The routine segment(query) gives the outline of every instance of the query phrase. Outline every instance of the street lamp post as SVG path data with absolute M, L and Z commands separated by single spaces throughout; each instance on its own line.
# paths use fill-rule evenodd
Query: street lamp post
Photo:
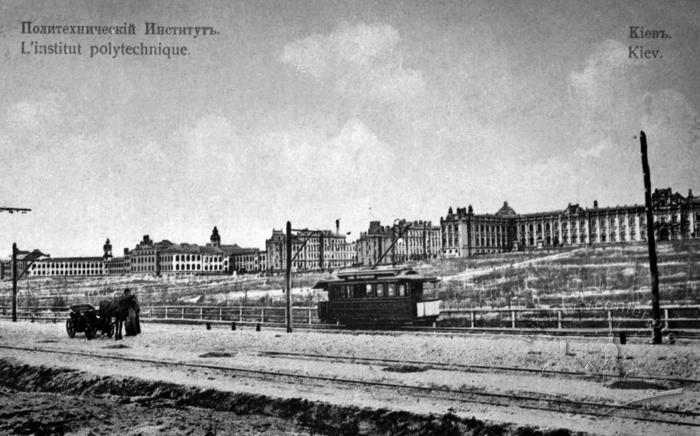
M 25 262 L 25 266 L 21 273 L 18 274 L 17 257 L 20 252 L 17 247 L 16 243 L 13 243 L 12 250 L 12 287 L 13 291 L 12 304 L 12 321 L 17 323 L 17 281 L 28 271 L 35 261 L 41 257 L 49 257 L 49 255 L 43 253 L 39 250 L 34 250 L 31 252 L 26 253 L 22 260 Z

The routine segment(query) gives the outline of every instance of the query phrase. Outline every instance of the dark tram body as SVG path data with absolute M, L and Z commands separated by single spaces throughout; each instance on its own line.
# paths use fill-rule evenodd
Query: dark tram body
M 423 294 L 425 283 L 437 283 L 437 278 L 423 276 L 411 269 L 376 269 L 339 272 L 336 279 L 320 281 L 313 287 L 328 291 L 328 302 L 319 302 L 318 309 L 319 320 L 325 323 L 338 323 L 348 326 L 364 327 L 371 326 L 396 326 L 410 324 L 431 324 L 439 315 L 440 301 L 424 299 Z

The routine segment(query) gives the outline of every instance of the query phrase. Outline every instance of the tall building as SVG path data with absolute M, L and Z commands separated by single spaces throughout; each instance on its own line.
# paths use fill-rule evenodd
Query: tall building
M 404 262 L 410 260 L 429 259 L 441 256 L 440 226 L 432 226 L 431 221 L 416 221 L 410 222 L 403 220 L 395 220 L 392 226 L 382 226 L 380 221 L 371 221 L 368 230 L 360 234 L 360 238 L 356 241 L 357 263 L 366 266 L 373 266 L 380 258 L 384 254 L 380 264 L 390 264 Z M 394 239 L 396 243 L 392 246 Z
M 346 241 L 346 235 L 340 234 L 336 226 L 336 233 L 329 230 L 314 231 L 306 229 L 292 234 L 292 251 L 294 258 L 292 266 L 296 271 L 304 271 L 324 269 L 332 269 L 348 267 L 353 264 L 354 254 L 353 246 Z M 286 267 L 286 236 L 283 231 L 273 229 L 271 237 L 266 240 L 267 268 L 273 271 L 283 271 Z
M 523 214 L 518 214 L 506 203 L 494 214 L 474 214 L 471 206 L 457 209 L 456 214 L 450 207 L 446 216 L 441 218 L 442 254 L 447 257 L 468 257 L 476 254 L 493 253 L 515 250 L 550 247 L 646 241 L 646 224 L 645 207 L 641 205 L 606 207 L 599 207 L 596 200 L 591 208 L 584 208 L 577 204 L 569 204 L 564 210 Z M 669 188 L 655 190 L 652 195 L 652 205 L 655 237 L 658 241 L 700 238 L 700 198 L 694 196 L 690 190 L 686 198 Z

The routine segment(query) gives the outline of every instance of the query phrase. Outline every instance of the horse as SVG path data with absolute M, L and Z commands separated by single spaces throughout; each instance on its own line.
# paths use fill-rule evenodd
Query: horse
M 138 311 L 138 304 L 136 300 L 133 296 L 122 296 L 124 297 L 115 298 L 111 300 L 101 300 L 99 307 L 99 313 L 104 327 L 108 328 L 102 331 L 109 331 L 108 325 L 109 326 L 114 318 L 116 322 L 115 335 L 115 340 L 122 340 L 122 327 L 124 323 L 130 315 Z

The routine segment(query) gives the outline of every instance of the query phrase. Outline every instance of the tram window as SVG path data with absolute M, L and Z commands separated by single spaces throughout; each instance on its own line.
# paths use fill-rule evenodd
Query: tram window
M 373 286 L 372 284 L 366 284 L 366 296 L 369 297 L 374 297 Z
M 392 297 L 396 296 L 396 285 L 393 283 L 389 283 L 388 286 L 388 290 L 387 295 L 388 297 Z
M 353 286 L 353 298 L 364 298 L 365 296 L 365 288 L 362 284 L 358 284 Z
M 386 296 L 385 292 L 386 288 L 386 284 L 382 283 L 378 283 L 376 286 L 376 296 L 378 297 L 382 297 Z
M 406 290 L 405 292 L 406 285 L 404 284 L 399 284 L 398 287 L 398 296 L 404 297 L 405 295 L 406 297 Z

